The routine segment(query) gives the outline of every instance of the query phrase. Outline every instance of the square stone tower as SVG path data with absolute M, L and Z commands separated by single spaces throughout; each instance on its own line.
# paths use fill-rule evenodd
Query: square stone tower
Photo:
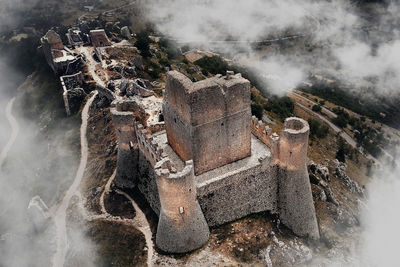
M 163 110 L 168 141 L 170 145 L 184 162 L 193 158 L 195 175 L 198 175 L 207 171 L 241 159 L 251 155 L 251 117 L 250 82 L 239 75 L 228 72 L 224 78 L 220 75 L 194 83 L 182 74 L 176 71 L 172 71 L 167 74 L 167 82 L 164 95 Z

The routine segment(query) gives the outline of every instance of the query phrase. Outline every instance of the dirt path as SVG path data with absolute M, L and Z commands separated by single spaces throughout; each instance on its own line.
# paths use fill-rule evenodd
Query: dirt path
M 152 234 L 150 226 L 148 222 L 144 213 L 143 212 L 136 203 L 129 195 L 124 192 L 120 190 L 116 190 L 117 193 L 122 195 L 124 196 L 130 201 L 136 212 L 136 217 L 132 220 L 135 221 L 136 227 L 136 228 L 142 232 L 145 237 L 146 243 L 148 250 L 148 254 L 147 263 L 149 267 L 153 265 L 152 260 L 155 255 L 155 252 L 153 247 Z
M 97 92 L 95 92 L 86 103 L 82 112 L 82 122 L 80 131 L 81 147 L 81 158 L 79 167 L 74 180 L 72 184 L 66 193 L 60 205 L 57 209 L 54 215 L 54 220 L 56 228 L 56 241 L 57 243 L 56 252 L 53 259 L 53 267 L 62 267 L 64 264 L 66 254 L 68 250 L 68 243 L 66 227 L 66 211 L 71 199 L 76 193 L 80 184 L 86 167 L 88 154 L 88 148 L 86 135 L 88 120 L 88 113 L 89 109 L 97 94 Z
M 113 221 L 124 222 L 134 226 L 137 229 L 144 235 L 146 241 L 146 245 L 148 250 L 148 254 L 147 263 L 149 267 L 153 265 L 152 260 L 155 255 L 152 238 L 152 234 L 150 226 L 148 222 L 144 213 L 132 198 L 126 193 L 120 190 L 116 190 L 117 193 L 127 198 L 131 203 L 136 212 L 136 215 L 134 219 L 124 219 L 117 216 L 113 216 L 108 213 L 105 207 L 104 200 L 105 195 L 110 192 L 110 187 L 116 175 L 116 169 L 108 180 L 102 193 L 100 197 L 100 205 L 102 214 L 97 216 L 92 216 L 90 219 L 102 218 Z
M 93 59 L 92 54 L 94 50 L 93 47 L 88 47 L 80 46 L 76 48 L 77 51 L 85 56 L 86 60 L 86 64 L 88 67 L 89 72 L 92 76 L 95 82 L 104 87 L 105 87 L 105 82 L 99 76 L 97 72 L 100 70 L 95 66 L 101 66 L 101 63 L 97 62 Z
M 15 142 L 19 132 L 19 126 L 17 121 L 13 115 L 12 114 L 12 109 L 15 99 L 16 98 L 12 98 L 8 103 L 5 110 L 6 117 L 11 127 L 12 132 L 8 141 L 5 146 L 1 152 L 0 157 L 0 171 L 8 154 L 12 146 Z

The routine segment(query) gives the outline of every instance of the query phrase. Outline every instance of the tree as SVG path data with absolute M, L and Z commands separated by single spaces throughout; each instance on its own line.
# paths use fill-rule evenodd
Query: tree
M 141 31 L 141 32 L 137 34 L 136 39 L 135 46 L 140 50 L 140 54 L 145 58 L 151 57 L 150 48 L 151 39 L 148 36 L 147 32 L 145 31 Z
M 264 110 L 262 105 L 255 103 L 256 104 L 251 104 L 251 108 L 252 114 L 258 118 L 258 119 L 262 119 L 263 114 L 263 110 Z
M 310 138 L 313 139 L 316 137 L 321 139 L 326 137 L 329 131 L 329 129 L 326 125 L 322 124 L 318 121 L 314 119 L 309 119 L 308 121 L 310 128 Z
M 317 112 L 321 112 L 321 109 L 322 111 L 321 105 L 315 105 L 312 107 L 312 111 Z
M 336 159 L 340 160 L 339 161 L 344 163 L 345 161 L 345 153 L 344 148 L 340 147 L 337 152 L 336 155 Z
M 343 138 L 339 137 L 338 142 L 338 151 L 336 153 L 336 159 L 340 160 L 339 161 L 344 163 L 345 162 L 345 158 L 346 154 L 349 154 L 351 149 L 345 142 Z

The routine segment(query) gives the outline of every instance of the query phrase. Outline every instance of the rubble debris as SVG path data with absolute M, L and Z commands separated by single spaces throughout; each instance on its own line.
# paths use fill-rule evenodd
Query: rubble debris
M 329 171 L 328 167 L 324 164 L 317 164 L 312 161 L 310 161 L 309 165 L 309 169 L 311 170 L 313 174 L 319 174 L 319 176 L 323 179 L 327 181 L 330 181 L 329 176 Z
M 130 39 L 131 38 L 131 34 L 129 29 L 128 26 L 125 26 L 121 28 L 121 35 L 127 39 Z
M 132 96 L 137 95 L 143 97 L 148 97 L 154 95 L 154 91 L 152 90 L 152 86 L 150 82 L 147 80 L 138 78 L 132 81 L 126 79 L 122 80 L 119 86 L 120 95 Z
M 133 88 L 133 92 L 137 95 L 144 97 L 148 97 L 154 95 L 154 91 L 151 89 L 152 87 L 149 81 L 147 80 L 139 79 L 135 79 L 132 84 Z
M 331 189 L 327 183 L 323 181 L 320 181 L 319 185 L 324 189 L 326 195 L 327 201 L 332 203 L 337 206 L 339 206 L 339 202 L 336 199 Z
M 345 182 L 345 184 L 352 193 L 357 193 L 362 196 L 364 195 L 364 189 L 358 185 L 358 183 L 354 181 L 346 174 L 347 166 L 345 163 L 341 162 L 339 162 L 336 158 L 333 162 L 335 167 L 334 175 Z
M 311 249 L 307 246 L 300 240 L 296 238 L 292 241 L 285 243 L 283 241 L 279 241 L 274 232 L 271 232 L 273 242 L 272 249 L 269 250 L 271 258 L 276 258 L 272 256 L 275 254 L 280 258 L 279 262 L 285 266 L 294 264 L 298 265 L 305 264 L 311 262 L 313 257 Z

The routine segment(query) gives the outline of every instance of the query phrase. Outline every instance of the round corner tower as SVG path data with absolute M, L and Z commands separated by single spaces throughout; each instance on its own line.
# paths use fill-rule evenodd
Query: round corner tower
M 303 236 L 309 236 L 315 239 L 319 239 L 319 232 L 312 195 L 310 182 L 306 164 L 307 160 L 307 153 L 309 133 L 310 129 L 308 124 L 305 120 L 298 118 L 292 117 L 286 119 L 284 125 L 284 129 L 281 134 L 278 144 L 276 158 L 279 189 L 278 202 L 279 200 L 279 211 L 280 217 L 283 223 L 293 230 L 294 233 Z
M 122 188 L 133 188 L 136 184 L 137 176 L 138 170 L 137 172 L 138 153 L 137 140 L 134 126 L 135 120 L 135 116 L 130 105 L 129 101 L 118 101 L 113 103 L 113 107 L 111 107 L 112 120 L 115 128 L 118 139 L 118 148 L 117 171 L 115 181 L 116 186 Z
M 170 173 L 170 169 L 162 167 L 163 162 L 159 162 L 156 167 L 157 179 L 157 183 L 161 206 L 157 231 L 156 238 L 156 245 L 162 250 L 169 253 L 185 253 L 199 248 L 205 244 L 209 238 L 209 228 L 197 199 L 194 175 L 193 160 L 188 160 L 185 167 L 181 172 L 175 173 Z

